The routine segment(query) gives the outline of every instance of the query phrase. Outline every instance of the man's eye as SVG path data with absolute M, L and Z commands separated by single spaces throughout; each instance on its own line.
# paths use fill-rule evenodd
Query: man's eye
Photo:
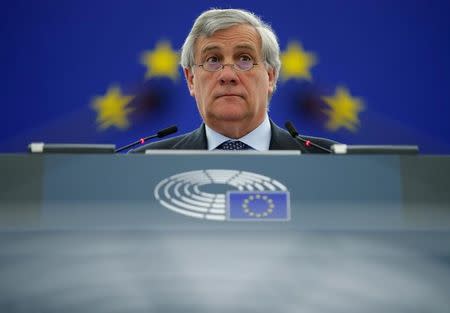
M 209 57 L 206 59 L 206 63 L 218 63 L 219 61 L 219 59 L 215 56 L 211 56 L 213 57 Z
M 251 57 L 248 55 L 241 55 L 239 59 L 239 61 L 248 62 L 252 61 L 253 60 L 252 57 Z

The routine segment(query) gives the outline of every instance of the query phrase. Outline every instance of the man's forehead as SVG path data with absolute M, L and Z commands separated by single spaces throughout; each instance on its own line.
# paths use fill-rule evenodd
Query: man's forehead
M 249 43 L 248 42 L 238 43 L 232 46 L 225 44 L 220 44 L 213 42 L 209 43 L 208 43 L 201 47 L 201 49 L 200 53 L 206 53 L 210 51 L 218 50 L 222 50 L 226 47 L 231 48 L 234 50 L 248 50 L 256 52 L 257 48 L 255 44 Z
M 228 49 L 239 50 L 243 49 L 250 50 L 257 52 L 261 49 L 261 42 L 260 35 L 253 26 L 245 24 L 238 25 L 235 25 L 225 29 L 218 30 L 210 36 L 201 36 L 195 41 L 196 52 L 203 53 L 213 50 L 219 50 Z

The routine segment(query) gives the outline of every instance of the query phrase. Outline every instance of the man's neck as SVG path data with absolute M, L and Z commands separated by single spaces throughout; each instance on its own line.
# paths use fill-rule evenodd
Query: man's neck
M 212 150 L 222 143 L 230 139 L 238 139 L 240 140 L 254 149 L 260 151 L 265 151 L 269 149 L 271 137 L 271 127 L 269 119 L 267 115 L 266 115 L 262 123 L 257 127 L 242 137 L 232 138 L 218 132 L 206 125 L 205 126 L 207 141 L 209 150 Z
M 232 122 L 234 121 L 228 121 L 220 123 L 215 123 L 211 124 L 207 123 L 208 127 L 221 134 L 229 138 L 234 139 L 238 139 L 243 137 L 258 127 L 263 122 L 267 115 L 263 115 L 256 123 L 244 123 L 241 121 Z

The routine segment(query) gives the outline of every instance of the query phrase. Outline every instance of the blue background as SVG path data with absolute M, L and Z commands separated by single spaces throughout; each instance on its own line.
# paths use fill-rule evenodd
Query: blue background
M 290 41 L 300 41 L 305 50 L 316 54 L 319 62 L 312 69 L 313 81 L 295 80 L 281 81 L 271 103 L 271 118 L 282 126 L 287 119 L 292 120 L 303 134 L 323 136 L 347 143 L 360 144 L 419 144 L 422 153 L 450 153 L 449 99 L 450 95 L 450 1 L 343 1 L 338 0 L 300 1 L 203 1 L 183 2 L 136 0 L 126 1 L 78 0 L 2 1 L 0 8 L 0 65 L 2 77 L 0 87 L 0 152 L 22 152 L 31 141 L 61 142 L 114 143 L 119 146 L 175 123 L 182 133 L 194 129 L 201 123 L 194 100 L 189 96 L 181 71 L 177 82 L 167 78 L 144 79 L 146 70 L 139 60 L 142 52 L 153 50 L 159 41 L 167 39 L 175 50 L 180 48 L 195 18 L 203 11 L 211 7 L 250 9 L 271 24 L 279 37 L 281 50 L 285 51 Z M 330 97 L 338 86 L 346 86 L 351 94 L 364 100 L 365 110 L 359 114 L 361 125 L 355 133 L 343 128 L 334 132 L 324 128 L 324 118 L 320 106 L 305 105 L 300 99 L 311 90 Z M 100 130 L 96 123 L 96 114 L 91 105 L 93 97 L 104 94 L 115 83 L 124 93 L 145 93 L 144 105 L 137 105 L 130 117 L 131 126 L 125 130 L 114 128 Z

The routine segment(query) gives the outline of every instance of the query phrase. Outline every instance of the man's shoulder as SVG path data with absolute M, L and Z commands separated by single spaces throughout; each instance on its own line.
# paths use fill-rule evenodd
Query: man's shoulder
M 327 138 L 313 136 L 305 135 L 301 135 L 304 139 L 312 141 L 315 143 L 320 144 L 326 147 L 330 147 L 334 144 L 338 144 L 339 143 L 331 139 Z
M 188 150 L 197 149 L 202 150 L 207 146 L 205 133 L 203 124 L 201 127 L 191 132 L 187 133 L 174 137 L 143 145 L 129 152 L 132 153 L 143 153 L 147 150 L 153 150 L 157 149 L 161 150 L 172 149 L 183 149 Z
M 173 149 L 174 146 L 178 143 L 183 140 L 183 138 L 188 135 L 187 134 L 183 134 L 178 136 L 167 139 L 159 140 L 161 141 L 146 144 L 139 147 L 131 151 L 132 153 L 136 153 L 145 152 L 145 150 L 156 149 Z
M 270 149 L 273 150 L 299 150 L 303 153 L 325 153 L 327 152 L 319 148 L 313 147 L 315 146 L 306 147 L 304 143 L 300 140 L 292 137 L 287 131 L 281 128 L 277 125 L 271 121 L 272 127 L 272 135 Z M 329 149 L 332 145 L 338 142 L 325 138 L 304 135 L 300 135 L 303 139 L 308 140 L 324 148 Z
M 308 136 L 302 135 L 303 140 L 304 139 L 312 142 L 319 146 L 330 150 L 332 145 L 337 144 L 339 143 L 335 141 L 327 138 L 325 138 L 312 136 Z M 314 153 L 327 153 L 326 151 L 322 150 L 319 148 L 313 147 L 309 147 L 310 151 Z

